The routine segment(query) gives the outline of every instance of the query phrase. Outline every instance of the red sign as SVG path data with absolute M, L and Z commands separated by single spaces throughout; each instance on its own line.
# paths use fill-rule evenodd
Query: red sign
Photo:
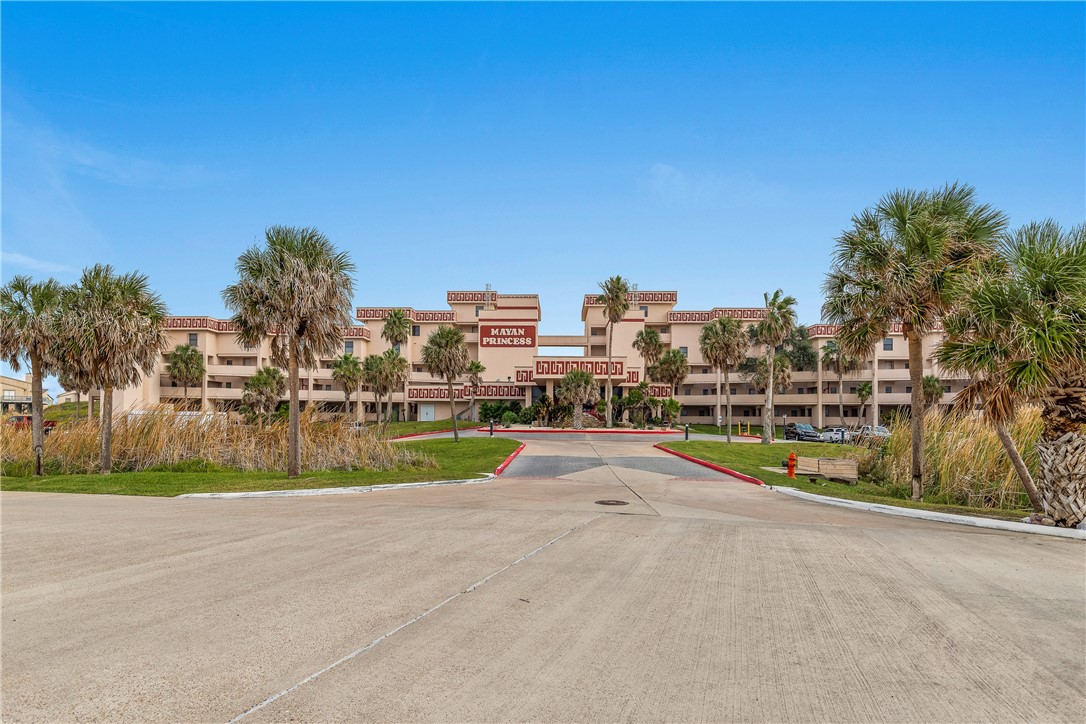
M 479 324 L 479 347 L 535 348 L 536 344 L 536 325 L 511 323 L 499 324 Z
M 561 377 L 572 370 L 579 369 L 586 370 L 596 377 L 607 377 L 607 360 L 571 359 L 554 358 L 556 359 L 537 359 L 535 363 L 535 377 Z M 624 377 L 624 362 L 614 360 L 611 364 L 611 377 Z
M 523 388 L 514 385 L 500 384 L 484 384 L 475 388 L 475 398 L 480 399 L 522 399 L 525 395 Z M 448 387 L 408 387 L 408 400 L 449 400 L 449 394 Z M 466 385 L 454 388 L 453 392 L 456 400 L 467 400 L 471 398 L 471 387 Z

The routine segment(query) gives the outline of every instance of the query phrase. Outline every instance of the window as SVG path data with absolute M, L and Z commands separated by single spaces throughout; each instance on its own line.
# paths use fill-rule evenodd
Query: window
M 755 388 L 748 388 L 748 393 L 746 394 L 755 394 L 756 392 Z
M 850 386 L 849 389 L 849 393 L 852 394 L 856 394 L 857 390 L 857 386 Z
M 709 368 L 702 367 L 701 372 L 703 374 L 708 374 L 709 372 Z
M 483 306 L 482 305 L 479 305 L 475 306 L 475 317 L 479 317 L 482 310 L 483 310 Z
M 829 389 L 829 393 L 832 394 L 836 394 L 837 392 L 837 386 L 831 386 Z
M 911 394 L 912 390 L 912 387 L 910 386 L 906 386 L 905 391 L 907 394 Z
M 599 336 L 603 335 L 604 331 L 603 328 L 591 328 L 591 335 L 594 336 Z
M 227 359 L 225 363 L 228 366 L 232 366 L 233 364 L 233 360 L 231 359 Z
M 665 326 L 659 328 L 659 332 L 662 334 L 668 334 L 669 332 L 669 327 Z
M 733 387 L 731 388 L 730 389 L 730 394 L 732 395 L 736 395 L 737 393 L 737 388 Z
M 885 338 L 883 341 L 883 347 L 884 351 L 893 351 L 893 338 Z
M 704 395 L 709 395 L 710 393 L 709 389 L 705 388 L 702 388 L 702 390 L 701 394 Z
M 748 409 L 744 409 L 743 412 L 743 416 L 745 417 L 749 417 L 750 415 L 750 410 Z
M 683 395 L 686 396 L 690 396 L 692 393 L 692 388 L 689 386 L 685 386 L 683 389 Z
M 177 387 L 177 385 L 176 381 L 172 380 L 171 381 L 171 387 Z
M 401 344 L 397 343 L 393 345 L 394 350 L 398 355 L 400 352 L 400 348 Z
M 649 310 L 648 306 L 643 305 L 638 308 L 643 312 L 645 318 L 647 318 Z
M 893 360 L 892 360 L 888 362 L 888 364 L 887 369 L 892 370 L 895 368 L 895 364 Z
M 354 354 L 354 343 L 351 339 L 345 342 L 344 347 L 345 354 Z
M 678 348 L 680 352 L 684 357 L 688 357 L 688 348 L 684 346 L 682 346 Z
M 190 333 L 188 336 L 188 345 L 194 347 L 198 347 L 198 335 L 195 333 Z
M 225 388 L 232 388 L 232 382 L 225 382 L 224 385 Z
M 795 417 L 797 417 L 797 411 L 796 409 L 792 409 L 790 412 L 790 416 Z
M 412 325 L 411 334 L 413 337 L 417 337 L 421 336 L 421 330 L 419 325 Z
M 944 391 L 945 393 L 949 393 L 951 392 L 951 388 L 949 385 L 945 385 L 944 387 Z
M 909 369 L 909 361 L 905 361 L 904 364 L 904 369 Z
M 885 386 L 884 388 L 884 392 L 888 394 L 892 393 L 893 389 L 892 386 Z

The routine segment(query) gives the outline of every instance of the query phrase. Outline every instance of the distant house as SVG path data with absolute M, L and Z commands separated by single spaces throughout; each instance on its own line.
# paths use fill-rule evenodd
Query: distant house
M 31 398 L 32 378 L 31 374 L 26 374 L 24 379 L 20 379 L 6 376 L 0 376 L 0 413 L 29 413 L 31 409 Z M 43 391 L 43 406 L 53 405 L 53 398 L 47 391 Z

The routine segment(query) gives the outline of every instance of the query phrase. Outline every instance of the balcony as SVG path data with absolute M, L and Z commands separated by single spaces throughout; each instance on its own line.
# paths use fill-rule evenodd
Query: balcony
M 257 372 L 258 367 L 254 365 L 239 365 L 211 364 L 206 367 L 208 376 L 221 376 L 248 377 L 253 375 Z

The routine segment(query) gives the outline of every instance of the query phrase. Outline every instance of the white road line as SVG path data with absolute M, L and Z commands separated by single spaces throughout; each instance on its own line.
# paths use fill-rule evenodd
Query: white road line
M 418 616 L 392 629 L 365 645 L 351 652 L 324 668 L 317 671 L 291 686 L 273 695 L 230 720 L 230 724 L 233 724 L 262 709 L 284 696 L 315 680 L 324 674 L 375 647 L 383 641 L 419 621 L 427 617 L 439 609 L 463 595 L 474 591 L 498 575 L 534 556 L 573 532 L 604 516 L 604 512 L 599 514 L 571 528 L 526 554 L 490 574 L 463 590 L 447 598 Z

